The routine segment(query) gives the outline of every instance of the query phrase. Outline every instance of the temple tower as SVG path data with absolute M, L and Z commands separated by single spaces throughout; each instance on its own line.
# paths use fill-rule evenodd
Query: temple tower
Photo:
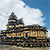
M 9 17 L 7 27 L 7 29 L 11 29 L 15 27 L 17 18 L 16 15 L 14 15 L 13 11 Z
M 9 17 L 7 27 L 9 29 L 11 29 L 15 27 L 19 27 L 24 25 L 23 18 L 19 19 L 17 19 L 16 15 L 14 15 L 13 11 Z

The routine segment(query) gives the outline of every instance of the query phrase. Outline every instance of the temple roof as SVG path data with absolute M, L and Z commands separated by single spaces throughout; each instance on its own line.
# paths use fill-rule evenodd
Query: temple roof
M 47 30 L 47 28 L 36 24 L 32 25 L 26 25 L 19 27 L 15 27 L 18 28 L 26 28 L 35 27 L 39 27 L 40 29 L 40 27 Z
M 16 15 L 14 13 L 13 11 L 9 17 L 9 18 L 13 17 L 11 18 L 16 18 L 17 19 Z
M 10 30 L 6 30 L 3 32 L 1 33 L 14 33 L 12 32 L 16 33 L 26 31 L 31 31 L 32 30 L 37 31 L 35 30 L 40 31 L 45 31 L 49 32 L 45 29 L 39 29 L 29 28 L 29 29 L 17 30 L 16 31 Z M 19 28 L 19 27 L 18 26 L 18 28 Z
M 32 30 L 36 30 L 47 31 L 47 28 L 39 25 L 38 24 L 28 25 L 24 25 L 23 18 L 19 19 L 17 19 L 16 15 L 15 15 L 13 11 L 9 17 L 10 22 L 9 20 L 7 26 L 9 25 L 11 25 L 15 26 L 21 24 L 24 26 L 15 27 L 11 28 L 12 29 L 9 28 L 8 30 L 6 28 L 5 32 L 8 32 L 10 31 L 7 31 L 10 29 L 11 31 L 10 32 L 12 32 L 13 29 L 17 31 L 16 32 L 20 32 L 24 31 L 28 30 L 26 31 Z M 15 20 L 15 22 L 10 21 L 12 20 Z M 29 29 L 24 29 L 24 28 L 28 28 Z M 19 31 L 16 30 L 18 29 Z M 8 28 L 9 27 L 7 27 L 7 28 Z M 13 31 L 14 32 L 16 31 Z
M 12 25 L 14 25 L 14 24 L 19 25 L 19 24 L 24 25 L 23 18 L 19 19 L 18 20 L 16 16 L 13 11 L 9 17 L 8 22 L 9 23 L 5 26 Z M 14 22 L 14 20 L 15 20 L 15 21 Z M 12 23 L 13 23 L 13 24 L 12 24 Z

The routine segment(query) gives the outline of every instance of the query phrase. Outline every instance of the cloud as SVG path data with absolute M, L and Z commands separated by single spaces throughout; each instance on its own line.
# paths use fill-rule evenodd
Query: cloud
M 48 37 L 50 37 L 50 30 L 48 30 Z
M 23 18 L 25 25 L 36 24 L 40 24 L 38 25 L 44 26 L 46 24 L 43 22 L 45 19 L 46 18 L 42 18 L 43 14 L 40 9 L 32 8 L 31 8 L 25 4 L 22 0 L 0 0 L 0 20 L 1 18 L 0 23 L 0 29 L 2 29 L 2 30 L 6 28 L 6 24 L 8 23 L 9 14 L 10 16 L 11 12 L 14 12 L 17 17 L 19 18 Z

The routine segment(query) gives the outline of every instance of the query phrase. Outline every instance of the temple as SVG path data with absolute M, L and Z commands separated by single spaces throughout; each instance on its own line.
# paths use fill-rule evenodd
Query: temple
M 12 12 L 10 16 L 9 15 L 8 24 L 5 26 L 7 26 L 6 30 L 2 30 L 1 32 L 2 36 L 1 41 L 3 44 L 13 45 L 25 47 L 43 47 L 44 45 L 44 47 L 48 46 L 49 47 L 50 46 L 49 42 L 50 44 L 48 37 L 47 39 L 47 34 L 48 32 L 46 27 L 43 27 L 37 24 L 29 25 L 24 26 L 26 25 L 24 25 L 23 18 L 19 19 L 17 19 L 16 15 Z

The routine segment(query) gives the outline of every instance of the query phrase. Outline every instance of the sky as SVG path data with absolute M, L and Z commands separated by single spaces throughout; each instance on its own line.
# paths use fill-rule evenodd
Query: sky
M 45 18 L 44 22 L 47 24 L 45 26 L 49 29 L 50 29 L 49 24 L 50 26 L 49 20 L 50 22 L 49 18 L 50 20 L 50 13 L 48 12 L 50 12 L 49 8 L 50 4 L 49 6 L 50 1 L 48 0 L 26 0 L 28 1 L 24 0 L 23 0 L 26 4 L 32 8 L 37 8 L 41 10 L 43 14 L 42 18 L 43 16 Z
M 50 38 L 50 26 L 49 28 L 50 24 L 50 1 L 48 0 L 0 0 L 0 6 L 1 4 L 0 9 L 0 20 L 1 18 L 0 23 L 0 29 L 2 30 L 6 29 L 6 24 L 8 23 L 8 19 L 12 11 L 13 12 L 14 12 L 18 19 L 19 18 L 23 18 L 25 25 L 39 24 L 40 25 L 48 28 L 48 35 Z
M 43 14 L 42 18 L 43 16 L 45 19 L 43 22 L 45 23 L 45 27 L 48 28 L 48 32 L 49 32 L 48 36 L 50 37 L 50 0 L 26 0 L 28 1 L 24 0 L 22 0 L 26 3 L 25 4 L 32 8 L 36 8 L 40 9 Z

